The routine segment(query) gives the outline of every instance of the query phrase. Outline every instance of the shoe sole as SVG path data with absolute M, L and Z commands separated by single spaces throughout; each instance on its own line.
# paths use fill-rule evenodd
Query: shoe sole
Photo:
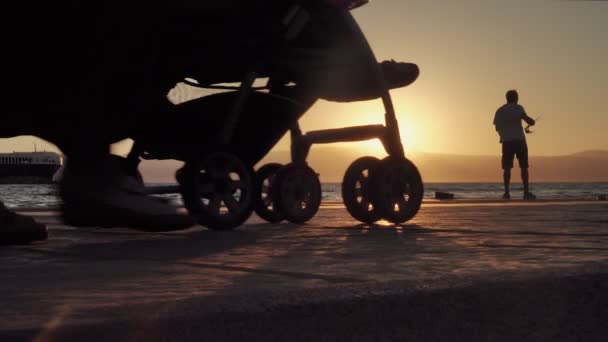
M 98 205 L 91 207 L 68 205 L 62 205 L 62 219 L 65 224 L 76 227 L 88 227 L 109 228 L 122 227 L 151 232 L 158 232 L 180 230 L 190 228 L 197 224 L 196 220 L 190 216 L 178 214 L 172 215 L 144 215 L 120 208 Z

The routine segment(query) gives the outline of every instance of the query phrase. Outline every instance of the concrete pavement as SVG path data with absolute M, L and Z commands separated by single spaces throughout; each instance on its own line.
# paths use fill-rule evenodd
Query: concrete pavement
M 216 232 L 198 228 L 172 233 L 150 234 L 122 229 L 78 229 L 61 225 L 52 212 L 37 211 L 31 214 L 51 225 L 49 242 L 0 249 L 0 340 L 62 341 L 67 340 L 156 341 L 184 340 L 227 341 L 324 341 L 475 340 L 606 340 L 608 329 L 608 202 L 560 202 L 535 203 L 427 203 L 414 220 L 400 228 L 388 225 L 364 226 L 353 220 L 340 205 L 326 205 L 313 220 L 304 226 L 265 224 L 255 217 L 234 232 Z

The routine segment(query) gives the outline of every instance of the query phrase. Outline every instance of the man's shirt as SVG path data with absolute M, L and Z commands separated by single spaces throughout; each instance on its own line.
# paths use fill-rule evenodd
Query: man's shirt
M 525 140 L 525 136 L 521 121 L 526 115 L 523 107 L 518 104 L 505 104 L 497 110 L 493 122 L 500 137 L 500 142 L 514 141 L 521 140 Z

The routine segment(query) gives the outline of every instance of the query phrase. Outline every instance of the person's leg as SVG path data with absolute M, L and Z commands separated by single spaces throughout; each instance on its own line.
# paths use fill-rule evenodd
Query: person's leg
M 133 170 L 126 169 L 127 165 L 125 158 L 111 155 L 109 149 L 109 144 L 116 137 L 113 135 L 94 135 L 82 145 L 78 140 L 60 139 L 58 146 L 65 152 L 67 159 L 62 178 L 59 184 L 59 191 L 62 201 L 62 218 L 65 223 L 73 226 L 84 227 L 126 227 L 148 231 L 165 231 L 188 228 L 196 224 L 195 219 L 187 215 L 178 212 L 176 207 L 147 195 L 142 183 L 133 176 Z M 112 132 L 109 126 L 105 132 Z
M 502 158 L 501 162 L 503 171 L 503 179 L 504 187 L 505 191 L 503 195 L 503 199 L 510 199 L 510 189 L 511 171 L 513 164 L 514 153 L 511 142 L 502 142 Z
M 523 199 L 527 200 L 531 200 L 536 199 L 536 196 L 529 191 L 529 173 L 528 150 L 526 140 L 519 142 L 516 150 L 516 154 L 521 172 L 521 177 L 523 185 L 524 191 Z
M 34 241 L 47 240 L 48 234 L 46 225 L 37 222 L 31 217 L 18 214 L 6 208 L 2 202 L 0 202 L 0 245 L 19 244 L 26 244 Z
M 6 137 L 21 135 L 35 135 L 56 144 L 67 156 L 67 161 L 59 187 L 63 204 L 62 213 L 65 222 L 76 226 L 122 226 L 154 231 L 188 228 L 196 223 L 194 218 L 178 213 L 176 208 L 145 195 L 141 185 L 127 176 L 120 162 L 109 154 L 109 144 L 125 137 L 135 121 L 145 110 L 138 107 L 143 103 L 149 103 L 142 94 L 141 85 L 127 83 L 133 80 L 142 81 L 137 77 L 130 77 L 144 74 L 141 68 L 131 72 L 131 64 L 124 64 L 118 56 L 128 54 L 131 61 L 137 60 L 136 53 L 120 51 L 124 44 L 117 45 L 101 36 L 91 24 L 96 21 L 79 15 L 77 22 L 63 25 L 72 29 L 64 32 L 60 29 L 50 35 L 61 39 L 53 49 L 34 49 L 25 53 L 26 61 L 22 68 L 16 67 L 11 68 L 20 71 L 11 73 L 7 80 L 14 92 L 2 95 L 9 105 L 5 110 L 14 119 L 1 134 Z M 32 80 L 46 81 L 53 85 L 30 100 L 18 92 L 30 88 Z M 15 63 L 22 62 L 22 56 L 14 56 Z M 8 49 L 16 53 L 21 53 L 21 49 Z M 32 74 L 24 76 L 22 69 Z M 69 44 L 76 41 L 80 44 Z
M 521 177 L 523 185 L 524 193 L 524 194 L 529 193 L 529 176 L 528 169 L 526 168 L 521 168 Z
M 505 197 L 505 199 L 510 196 L 510 185 L 511 173 L 511 169 L 504 169 L 503 172 L 504 193 L 503 197 Z
M 103 112 L 97 111 L 85 101 L 80 101 L 81 107 L 65 107 L 67 111 L 84 113 L 78 118 L 74 115 L 64 114 L 41 116 L 28 115 L 32 107 L 14 107 L 15 118 L 25 118 L 14 121 L 10 128 L 3 126 L 1 136 L 8 137 L 22 135 L 34 135 L 53 143 L 66 155 L 67 159 L 59 185 L 59 190 L 62 201 L 62 216 L 65 223 L 76 226 L 127 227 L 150 231 L 161 231 L 187 228 L 196 224 L 196 219 L 178 212 L 176 208 L 146 195 L 140 183 L 128 175 L 119 159 L 109 154 L 109 144 L 125 137 L 119 121 L 105 120 Z M 42 110 L 47 109 L 52 113 L 57 111 L 57 107 L 40 105 Z

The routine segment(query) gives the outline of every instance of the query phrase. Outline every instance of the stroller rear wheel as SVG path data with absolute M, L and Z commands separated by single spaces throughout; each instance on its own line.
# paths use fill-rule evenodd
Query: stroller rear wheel
M 277 172 L 272 189 L 272 197 L 279 212 L 285 216 L 285 219 L 292 223 L 301 224 L 311 219 L 317 212 L 320 206 L 322 193 L 319 179 L 314 170 L 304 163 L 292 163 L 283 167 Z
M 371 175 L 371 182 L 372 190 L 371 195 L 373 205 L 381 217 L 393 223 L 398 224 L 405 222 L 414 217 L 420 208 L 423 197 L 423 183 L 419 172 L 416 167 L 410 160 L 403 158 L 387 157 L 380 162 L 375 171 Z
M 370 179 L 371 175 L 381 162 L 376 157 L 363 157 L 354 161 L 348 168 L 344 176 L 342 184 L 342 196 L 346 208 L 352 217 L 364 223 L 373 223 L 381 219 L 372 203 Z
M 256 194 L 254 206 L 254 210 L 259 217 L 271 223 L 276 223 L 281 221 L 285 218 L 277 209 L 275 202 L 272 196 L 272 189 L 276 174 L 282 167 L 282 165 L 277 163 L 271 163 L 262 166 L 255 174 L 256 190 Z
M 227 230 L 236 228 L 247 220 L 253 211 L 254 186 L 251 168 L 247 167 L 239 158 L 227 153 L 214 153 L 195 163 L 189 162 L 177 173 L 176 177 L 179 183 L 184 203 L 188 211 L 193 215 L 197 217 L 200 224 L 215 230 Z

